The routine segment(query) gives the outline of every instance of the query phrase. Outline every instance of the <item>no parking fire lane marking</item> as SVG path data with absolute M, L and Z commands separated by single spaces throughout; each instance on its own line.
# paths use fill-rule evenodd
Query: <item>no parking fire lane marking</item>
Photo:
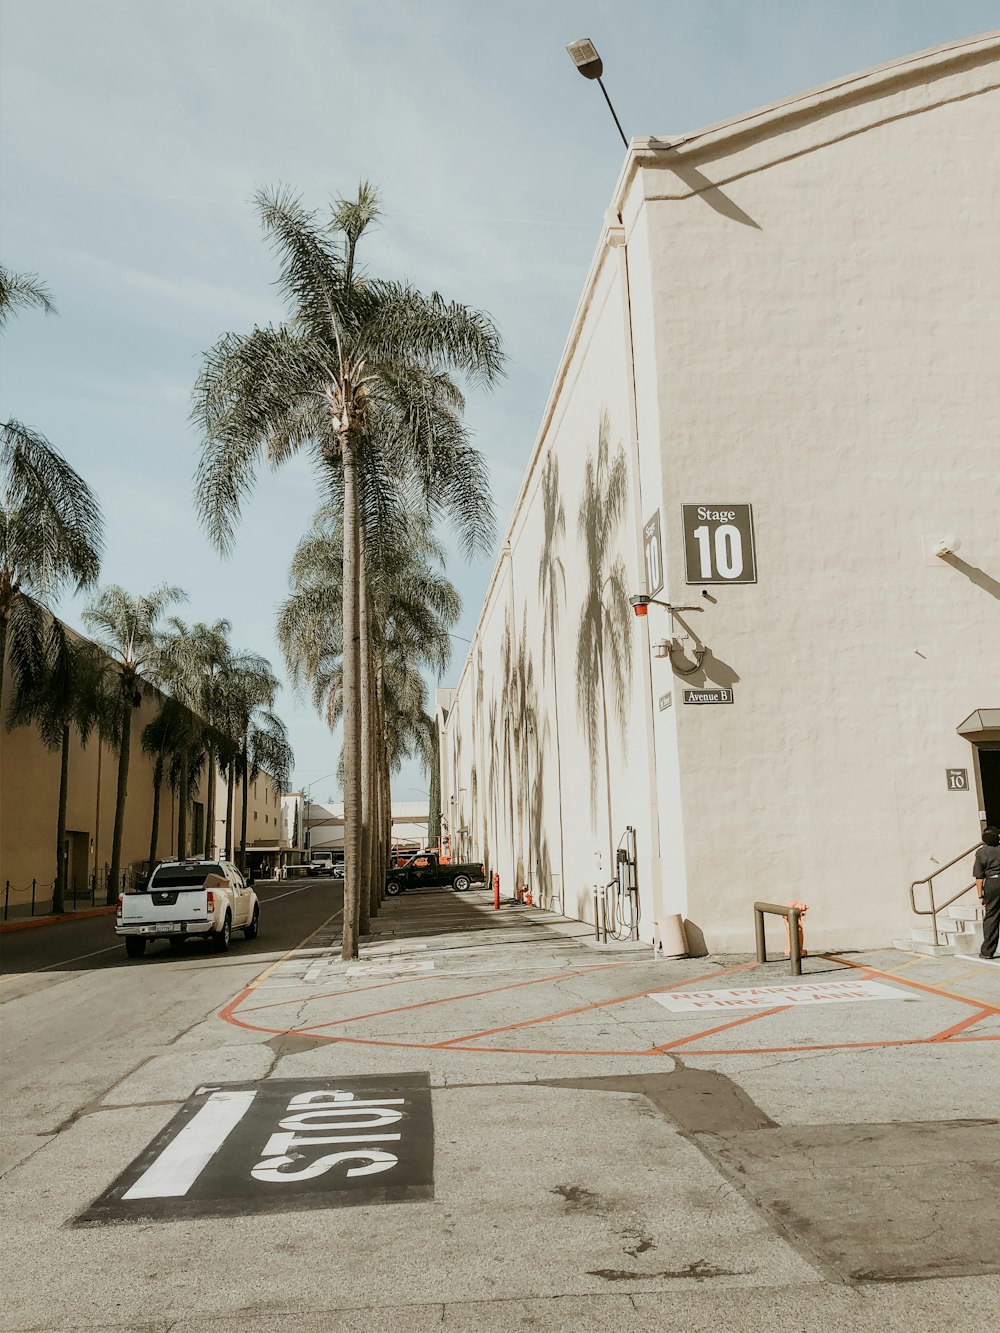
M 842 982 L 804 983 L 735 988 L 726 990 L 655 992 L 648 997 L 672 1011 L 725 1010 L 735 1008 L 762 1009 L 806 1004 L 855 1002 L 870 1000 L 913 1000 L 901 990 L 875 981 L 855 980 Z
M 78 1224 L 159 1220 L 433 1199 L 433 1124 L 428 1073 L 350 1078 L 273 1080 L 257 1084 L 228 1084 L 199 1088 L 153 1142 L 91 1206 L 73 1220 Z

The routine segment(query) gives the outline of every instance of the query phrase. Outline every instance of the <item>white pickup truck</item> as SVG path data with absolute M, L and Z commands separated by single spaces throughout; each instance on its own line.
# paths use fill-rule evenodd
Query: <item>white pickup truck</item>
M 246 939 L 256 939 L 259 927 L 259 901 L 252 887 L 253 878 L 245 879 L 237 867 L 226 861 L 187 860 L 160 862 L 143 888 L 121 894 L 118 899 L 115 932 L 124 939 L 128 957 L 142 957 L 148 941 L 164 937 L 176 948 L 189 936 L 209 937 L 218 951 L 228 950 L 233 929 L 241 929 Z

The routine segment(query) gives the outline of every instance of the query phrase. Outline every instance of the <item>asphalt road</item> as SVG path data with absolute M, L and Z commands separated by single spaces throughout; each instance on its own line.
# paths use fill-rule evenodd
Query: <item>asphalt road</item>
M 210 943 L 189 939 L 178 952 L 172 952 L 167 941 L 159 941 L 149 946 L 143 959 L 127 959 L 122 941 L 114 933 L 114 916 L 105 915 L 0 934 L 0 976 L 128 967 L 182 967 L 195 958 L 215 955 Z M 297 945 L 343 905 L 343 879 L 325 878 L 258 883 L 255 888 L 261 907 L 259 937 L 253 941 L 244 940 L 241 931 L 234 931 L 230 954 L 241 959 L 287 950 Z

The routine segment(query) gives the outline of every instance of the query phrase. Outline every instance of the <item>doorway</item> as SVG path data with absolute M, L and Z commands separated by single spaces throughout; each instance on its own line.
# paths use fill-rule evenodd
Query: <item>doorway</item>
M 1000 742 L 986 742 L 975 745 L 980 797 L 980 807 L 985 813 L 985 823 L 1000 828 Z

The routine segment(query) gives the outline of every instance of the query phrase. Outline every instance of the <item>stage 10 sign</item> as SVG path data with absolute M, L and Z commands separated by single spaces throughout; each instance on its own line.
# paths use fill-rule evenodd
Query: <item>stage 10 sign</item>
M 713 504 L 686 504 L 682 506 L 685 552 L 686 584 L 727 583 L 756 583 L 756 574 L 752 509 L 750 504 Z

